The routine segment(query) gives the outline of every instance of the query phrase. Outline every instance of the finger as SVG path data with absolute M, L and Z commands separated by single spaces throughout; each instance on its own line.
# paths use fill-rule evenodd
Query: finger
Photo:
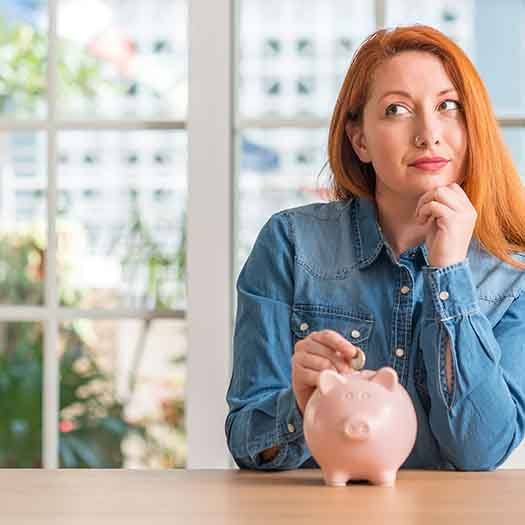
M 460 200 L 466 205 L 468 205 L 472 206 L 472 204 L 468 196 L 463 189 L 459 183 L 453 183 L 449 185 L 450 189 L 454 191 L 457 195 Z
M 416 220 L 418 223 L 423 224 L 430 218 L 440 218 L 449 219 L 454 212 L 447 206 L 437 201 L 433 201 L 426 204 L 422 207 Z
M 320 356 L 328 361 L 338 371 L 342 373 L 348 372 L 350 367 L 343 357 L 339 352 L 335 352 L 331 349 L 315 341 L 310 338 L 308 344 L 303 352 L 311 355 Z
M 439 202 L 448 206 L 453 210 L 458 211 L 463 208 L 463 203 L 456 192 L 449 186 L 442 186 L 435 189 L 433 201 Z
M 420 197 L 416 206 L 415 212 L 415 216 L 417 217 L 419 211 L 422 206 L 433 199 L 434 192 L 434 188 L 433 190 L 426 192 Z
M 424 205 L 433 201 L 441 202 L 443 204 L 448 205 L 452 209 L 458 211 L 464 206 L 458 195 L 451 187 L 445 186 L 441 186 L 428 192 L 422 196 L 416 207 L 415 215 L 417 219 L 421 209 Z
M 331 369 L 335 370 L 340 373 L 344 373 L 349 370 L 343 370 L 345 366 L 348 369 L 348 366 L 341 361 L 337 367 L 331 360 L 316 354 L 310 353 L 306 353 L 299 359 L 299 364 L 305 368 L 312 370 L 319 371 L 319 372 L 326 369 Z
M 301 384 L 308 386 L 315 387 L 318 385 L 318 381 L 319 371 L 314 371 L 300 366 L 299 372 L 301 377 Z
M 343 358 L 350 362 L 357 354 L 357 348 L 345 338 L 337 332 L 332 330 L 321 330 L 323 331 L 310 333 L 310 338 L 336 352 L 339 351 Z

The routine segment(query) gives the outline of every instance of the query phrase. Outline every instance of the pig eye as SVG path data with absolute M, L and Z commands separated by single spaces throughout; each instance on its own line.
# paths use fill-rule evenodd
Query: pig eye
M 360 398 L 362 399 L 366 399 L 370 398 L 370 393 L 368 392 L 361 392 L 360 394 Z
M 354 397 L 355 397 L 353 392 L 349 392 L 345 394 L 345 398 L 348 399 L 354 399 Z

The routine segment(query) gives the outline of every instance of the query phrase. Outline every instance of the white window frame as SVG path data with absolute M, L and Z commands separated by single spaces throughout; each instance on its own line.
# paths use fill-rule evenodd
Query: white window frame
M 59 468 L 59 363 L 58 348 L 60 323 L 70 319 L 148 319 L 165 318 L 190 320 L 189 310 L 165 310 L 161 312 L 123 308 L 116 308 L 111 310 L 67 308 L 59 306 L 56 259 L 57 251 L 57 237 L 55 223 L 57 199 L 57 135 L 64 130 L 186 130 L 189 126 L 189 121 L 177 120 L 107 120 L 59 119 L 56 106 L 57 81 L 56 76 L 57 52 L 57 9 L 59 0 L 48 0 L 48 33 L 49 37 L 47 83 L 47 97 L 48 112 L 45 119 L 18 120 L 14 118 L 0 118 L 0 130 L 9 132 L 24 131 L 42 131 L 46 133 L 47 147 L 47 232 L 45 296 L 44 306 L 0 305 L 0 322 L 42 322 L 44 331 L 43 354 L 42 430 L 42 463 L 44 468 Z M 191 460 L 194 464 L 201 455 L 200 442 L 194 448 L 191 442 L 196 434 L 194 427 L 202 420 L 202 407 L 189 403 L 190 409 L 199 412 L 192 417 L 186 412 L 186 416 L 191 423 L 188 432 L 188 444 Z M 194 297 L 199 297 L 199 291 L 207 288 L 212 276 L 204 273 L 202 280 L 191 271 L 191 279 L 195 284 L 187 288 L 192 291 L 187 300 L 195 304 Z M 209 249 L 200 256 L 197 235 L 191 233 L 188 227 L 188 260 L 200 260 L 208 255 Z M 194 218 L 200 214 L 200 200 L 190 199 L 191 203 L 188 209 L 188 222 L 194 230 Z M 187 391 L 193 393 L 200 388 L 200 374 L 195 376 L 197 384 L 192 384 L 194 376 L 188 372 Z M 213 337 L 218 355 L 225 354 L 229 345 L 228 341 Z M 190 360 L 198 370 L 200 366 L 198 355 L 191 355 Z M 189 335 L 188 348 L 199 348 L 191 342 L 195 335 L 195 330 Z M 229 282 L 229 273 L 221 276 L 223 282 Z M 208 319 L 218 320 L 209 309 Z M 205 4 L 202 0 L 198 2 L 187 0 L 190 7 L 195 3 Z M 214 232 L 216 237 L 225 236 L 223 232 Z M 217 400 L 217 396 L 211 395 L 210 400 Z M 199 268 L 198 264 L 192 263 L 195 268 Z M 214 226 L 221 221 L 213 221 Z M 216 374 L 216 369 L 209 372 Z M 223 327 L 229 324 L 222 322 Z M 201 11 L 200 16 L 206 18 Z

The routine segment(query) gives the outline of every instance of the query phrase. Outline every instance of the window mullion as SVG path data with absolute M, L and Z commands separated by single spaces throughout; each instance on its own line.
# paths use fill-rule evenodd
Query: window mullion
M 187 250 L 188 316 L 188 356 L 186 390 L 187 468 L 225 468 L 230 467 L 224 432 L 224 423 L 227 413 L 225 394 L 228 386 L 231 342 L 232 230 L 232 178 L 233 135 L 232 86 L 233 0 L 190 0 L 189 5 L 189 47 L 190 53 L 188 131 L 188 246 Z
M 386 24 L 386 0 L 375 0 L 375 23 L 377 29 L 384 28 Z
M 57 112 L 56 108 L 57 100 L 57 10 L 58 0 L 48 0 L 48 57 L 47 80 L 47 172 L 48 177 L 47 200 L 47 246 L 45 260 L 46 267 L 45 282 L 45 308 L 47 313 L 44 330 L 43 385 L 42 406 L 43 435 L 42 444 L 43 464 L 44 468 L 57 468 L 59 439 L 58 430 L 59 404 L 59 367 L 58 344 L 59 331 L 57 311 L 58 307 L 58 301 L 56 257 L 57 247 L 56 221 L 57 181 L 57 130 L 56 126 Z

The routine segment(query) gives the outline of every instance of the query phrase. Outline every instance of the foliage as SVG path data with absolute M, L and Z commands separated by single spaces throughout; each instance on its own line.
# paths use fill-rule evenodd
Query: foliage
M 61 330 L 59 452 L 61 467 L 121 467 L 123 462 L 123 442 L 133 434 L 145 442 L 146 455 L 157 454 L 164 458 L 164 466 L 181 466 L 181 460 L 149 431 L 148 419 L 129 421 L 126 417 L 124 403 L 116 398 L 109 373 L 102 368 L 96 358 L 96 350 L 85 337 L 85 320 L 64 324 Z M 43 326 L 39 322 L 11 322 L 0 324 L 0 467 L 42 467 L 41 447 L 42 426 Z M 16 110 L 17 115 L 39 113 L 46 93 L 47 34 L 27 24 L 9 25 L 0 18 L 0 112 Z M 42 231 L 33 230 L 24 232 L 0 232 L 0 304 L 21 305 L 42 305 L 44 301 L 45 243 Z M 177 281 L 183 280 L 185 273 L 185 236 L 177 253 L 167 255 L 161 251 L 137 213 L 132 222 L 132 234 L 137 250 L 124 256 L 123 263 L 128 265 L 145 264 L 148 272 L 148 297 L 153 298 L 153 308 L 167 308 L 174 299 L 161 294 L 169 269 L 175 269 Z M 61 97 L 80 95 L 91 99 L 106 82 L 102 78 L 100 61 L 72 45 L 59 40 L 57 72 Z M 184 432 L 184 403 L 180 397 L 167 396 L 161 403 L 162 422 Z M 60 306 L 77 306 L 81 301 L 81 292 L 62 286 L 59 299 Z M 63 282 L 67 282 L 68 267 L 59 258 L 56 263 Z
M 87 336 L 92 328 L 91 321 L 82 320 L 64 324 L 61 333 L 60 388 L 60 434 L 59 445 L 60 465 L 66 467 L 119 467 L 123 465 L 122 443 L 133 433 L 145 442 L 146 455 L 169 455 L 167 466 L 180 466 L 181 460 L 165 448 L 148 429 L 149 421 L 145 419 L 131 422 L 125 417 L 125 404 L 114 396 L 110 374 L 102 369 L 96 358 L 96 348 L 92 347 Z M 0 324 L 0 467 L 41 467 L 43 343 L 42 323 L 12 322 Z M 0 303 L 34 304 L 42 301 L 45 251 L 35 231 L 0 234 L 0 266 L 3 270 L 0 291 Z M 182 399 L 168 396 L 161 404 L 162 422 L 183 430 L 184 403 Z M 71 297 L 78 298 L 65 290 L 61 297 L 62 305 L 71 306 Z
M 186 272 L 186 213 L 183 214 L 181 228 L 182 235 L 179 246 L 175 250 L 167 251 L 155 240 L 148 226 L 143 219 L 136 203 L 134 202 L 131 213 L 131 224 L 130 231 L 123 241 L 127 244 L 125 254 L 121 259 L 121 263 L 126 276 L 126 282 L 135 282 L 137 273 L 142 269 L 146 268 L 146 288 L 143 307 L 152 308 L 158 310 L 171 308 L 177 299 L 176 294 L 168 294 L 165 290 L 173 288 L 174 283 L 184 283 Z
M 9 24 L 0 17 L 0 107 L 0 111 L 11 111 L 15 108 L 18 115 L 39 113 L 46 91 L 46 77 L 48 62 L 47 52 L 48 44 L 47 32 L 41 31 L 28 24 Z M 58 39 L 59 58 L 57 65 L 58 85 L 61 97 L 66 98 L 78 95 L 91 99 L 103 85 L 110 89 L 115 89 L 108 82 L 104 81 L 101 73 L 102 65 L 101 61 L 91 56 L 70 42 Z

